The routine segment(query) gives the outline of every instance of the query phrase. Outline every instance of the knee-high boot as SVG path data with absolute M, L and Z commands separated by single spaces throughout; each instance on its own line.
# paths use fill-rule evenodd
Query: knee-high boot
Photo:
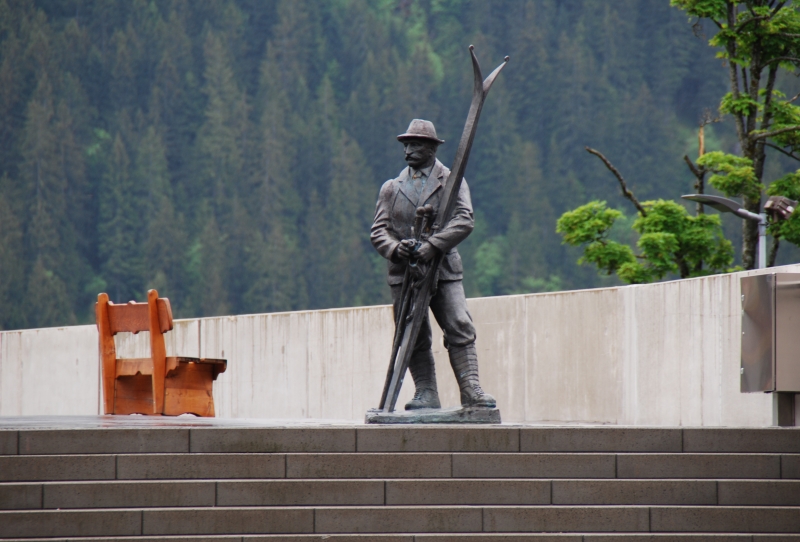
M 475 345 L 476 344 L 472 343 L 465 346 L 456 346 L 450 345 L 449 350 L 450 361 L 460 388 L 462 406 L 467 407 L 477 406 L 480 407 L 496 407 L 496 399 L 482 390 L 479 381 L 477 355 Z
M 413 399 L 405 405 L 405 410 L 410 410 L 426 408 L 441 408 L 438 392 L 436 379 L 434 358 L 431 350 L 420 352 L 413 353 L 409 365 L 409 369 L 412 375 L 415 386 L 415 394 Z

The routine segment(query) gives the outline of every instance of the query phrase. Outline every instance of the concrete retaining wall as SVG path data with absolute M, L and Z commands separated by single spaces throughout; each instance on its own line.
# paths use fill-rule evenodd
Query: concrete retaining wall
M 574 422 L 661 426 L 764 426 L 772 424 L 772 396 L 739 393 L 740 305 L 740 277 L 758 271 L 647 285 L 541 294 L 472 299 L 468 302 L 477 327 L 482 386 L 497 397 L 504 421 L 569 423 Z M 362 419 L 366 410 L 378 403 L 390 352 L 393 325 L 389 306 L 179 320 L 167 339 L 167 354 L 229 359 L 228 371 L 219 377 L 214 391 L 218 417 L 289 419 L 293 418 Z M 101 413 L 96 330 L 94 326 L 69 327 L 0 332 L 0 416 Z M 458 392 L 438 330 L 434 325 L 434 351 L 443 406 L 458 404 Z M 147 357 L 148 333 L 117 335 L 119 357 Z M 408 400 L 413 392 L 409 375 L 399 405 Z M 800 264 L 772 269 L 768 272 L 800 272 Z

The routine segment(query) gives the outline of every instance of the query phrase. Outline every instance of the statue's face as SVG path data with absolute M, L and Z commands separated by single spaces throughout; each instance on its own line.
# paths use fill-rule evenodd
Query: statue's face
M 432 164 L 435 159 L 437 144 L 432 141 L 424 139 L 408 139 L 403 141 L 405 161 L 413 168 L 416 169 L 424 168 Z

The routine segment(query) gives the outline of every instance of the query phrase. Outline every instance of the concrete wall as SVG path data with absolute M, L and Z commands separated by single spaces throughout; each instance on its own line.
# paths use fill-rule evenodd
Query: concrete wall
M 471 299 L 469 305 L 478 330 L 478 347 L 483 388 L 497 397 L 504 421 L 569 423 L 574 422 L 666 426 L 764 426 L 772 424 L 772 396 L 739 393 L 740 303 L 740 277 L 757 271 L 656 284 L 540 294 Z M 362 419 L 366 410 L 377 405 L 385 376 L 393 330 L 389 306 L 179 320 L 167 338 L 167 354 L 228 358 L 228 369 L 215 384 L 216 408 L 219 417 L 288 419 L 293 418 Z M 93 325 L 72 327 L 0 332 L 0 416 L 62 414 L 97 414 L 101 410 L 96 331 Z M 434 351 L 443 406 L 458 405 L 458 390 L 435 324 Z M 117 335 L 119 357 L 147 357 L 147 333 Z M 410 375 L 400 397 L 401 406 L 413 393 Z M 800 272 L 800 264 L 768 271 Z

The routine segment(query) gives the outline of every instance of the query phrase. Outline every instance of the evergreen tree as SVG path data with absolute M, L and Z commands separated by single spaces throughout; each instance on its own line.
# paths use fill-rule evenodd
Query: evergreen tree
M 110 158 L 100 195 L 100 223 L 98 227 L 99 246 L 102 274 L 109 289 L 108 293 L 112 300 L 117 303 L 140 299 L 144 296 L 144 257 L 141 240 L 141 226 L 144 212 L 141 187 L 137 186 L 131 172 L 131 166 L 129 156 L 121 137 L 118 133 L 113 142 Z
M 248 121 L 246 97 L 235 81 L 231 57 L 225 46 L 225 40 L 209 29 L 204 44 L 204 55 L 206 63 L 204 92 L 207 98 L 207 104 L 205 110 L 205 121 L 199 129 L 197 143 L 197 159 L 200 166 L 198 173 L 198 181 L 201 196 L 209 201 L 216 217 L 224 220 L 230 217 L 230 201 L 238 185 L 246 175 L 244 155 Z
M 13 329 L 23 327 L 27 318 L 23 311 L 25 306 L 22 294 L 25 288 L 25 262 L 23 248 L 23 233 L 21 225 L 5 198 L 0 193 L 0 277 L 4 277 L 0 282 L 0 329 Z M 7 182 L 7 177 L 2 180 Z
M 615 188 L 583 147 L 596 146 L 637 176 L 637 193 L 648 199 L 684 194 L 696 180 L 676 156 L 695 155 L 697 115 L 717 102 L 729 79 L 700 35 L 725 37 L 710 23 L 692 27 L 669 2 L 579 0 L 466 0 L 462 2 L 277 1 L 99 0 L 0 0 L 0 203 L 0 252 L 23 255 L 0 261 L 0 304 L 30 294 L 37 298 L 36 310 L 2 314 L 0 325 L 10 327 L 92 322 L 96 293 L 107 290 L 115 300 L 143 299 L 146 288 L 156 286 L 181 316 L 302 309 L 388 302 L 384 261 L 367 242 L 378 187 L 405 166 L 396 138 L 414 117 L 432 119 L 445 143 L 438 158 L 451 165 L 473 89 L 467 44 L 474 44 L 486 71 L 508 53 L 512 59 L 486 105 L 467 173 L 476 215 L 476 230 L 459 248 L 465 264 L 465 289 L 474 296 L 615 284 L 575 265 L 576 249 L 563 246 L 552 232 L 556 217 L 580 201 L 615 198 Z M 764 175 L 782 195 L 800 194 L 790 158 L 772 150 Z M 707 129 L 708 150 L 732 154 L 740 143 L 733 122 Z M 800 239 L 799 228 L 790 221 L 770 227 L 775 238 Z M 775 83 L 790 97 L 800 91 L 800 82 L 778 76 Z M 800 254 L 784 244 L 779 257 L 786 263 Z M 776 22 L 761 22 L 757 32 L 767 36 Z M 726 235 L 740 224 L 722 222 Z
M 228 314 L 230 309 L 225 283 L 226 273 L 225 239 L 220 231 L 216 220 L 212 214 L 206 224 L 199 239 L 199 256 L 195 266 L 198 277 L 195 287 L 191 293 L 198 306 L 199 314 L 203 316 L 214 316 Z

